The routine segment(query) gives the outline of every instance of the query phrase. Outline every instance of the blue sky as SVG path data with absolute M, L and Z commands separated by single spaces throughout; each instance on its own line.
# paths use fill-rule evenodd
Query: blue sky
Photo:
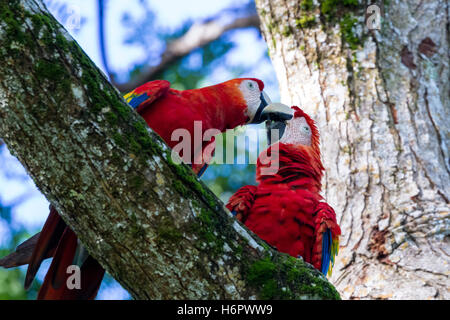
M 138 2 L 146 1 L 155 13 L 156 25 L 167 30 L 173 30 L 188 19 L 195 20 L 207 18 L 216 14 L 223 9 L 247 1 L 231 0 L 223 0 L 217 1 L 207 0 L 126 0 L 109 0 L 107 6 L 106 29 L 108 56 L 112 70 L 119 73 L 125 73 L 137 63 L 142 62 L 146 55 L 144 47 L 123 44 L 129 31 L 123 27 L 121 21 L 124 11 L 136 19 L 143 16 Z M 48 214 L 48 202 L 35 187 L 33 182 L 18 161 L 10 155 L 9 151 L 3 145 L 0 149 L 0 199 L 3 204 L 19 203 L 13 210 L 13 224 L 24 225 L 31 233 L 41 228 Z M 98 39 L 97 1 L 91 0 L 44 0 L 50 10 L 68 30 L 94 62 L 102 69 Z M 266 90 L 274 101 L 279 97 L 277 84 L 272 66 L 267 60 L 263 58 L 267 51 L 267 47 L 264 41 L 259 37 L 256 30 L 251 29 L 230 32 L 229 36 L 237 44 L 226 56 L 227 66 L 252 66 L 252 73 L 242 75 L 260 78 L 266 83 Z M 127 298 L 128 294 L 116 284 L 100 291 L 98 299 L 120 299 Z M 205 83 L 205 85 L 221 82 L 227 80 L 232 76 L 225 66 L 216 68 Z M 79 29 L 72 29 L 68 27 L 72 8 L 81 14 L 83 23 Z M 4 237 L 9 226 L 0 223 L 0 245 L 5 241 Z M 43 278 L 48 261 L 42 267 L 38 277 Z

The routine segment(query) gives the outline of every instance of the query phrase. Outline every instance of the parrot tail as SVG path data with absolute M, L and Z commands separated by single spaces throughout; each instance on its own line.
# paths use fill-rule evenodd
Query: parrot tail
M 10 268 L 28 264 L 24 287 L 28 289 L 34 279 L 42 261 L 53 256 L 53 259 L 40 290 L 38 294 L 38 299 L 43 300 L 76 300 L 95 299 L 103 278 L 105 271 L 101 266 L 85 249 L 83 245 L 78 242 L 76 234 L 69 228 L 61 218 L 55 208 L 51 206 L 49 215 L 41 232 L 30 238 L 17 247 L 15 251 L 4 258 L 0 259 L 0 266 L 6 268 Z
M 334 257 L 335 256 L 331 257 L 331 252 L 332 240 L 331 233 L 330 229 L 327 229 L 323 235 L 322 244 L 322 253 L 321 272 L 326 276 L 329 270 L 330 260 L 333 259 L 333 265 L 334 263 Z
M 74 232 L 67 227 L 65 230 L 56 250 L 52 263 L 47 273 L 38 295 L 38 300 L 81 300 L 94 299 L 100 287 L 105 271 L 97 261 L 87 254 L 84 249 L 80 249 L 81 245 L 77 242 L 77 237 Z M 77 261 L 81 266 L 77 265 Z
M 61 218 L 55 208 L 52 205 L 50 208 L 50 213 L 47 219 L 35 245 L 34 250 L 30 259 L 25 280 L 25 289 L 29 288 L 43 260 L 52 255 L 53 255 L 54 251 L 58 245 L 58 243 L 66 227 L 65 222 Z
M 8 255 L 0 259 L 0 267 L 7 268 L 11 268 L 29 264 L 31 260 L 34 249 L 40 237 L 40 233 L 38 233 L 33 236 L 25 241 L 17 247 L 15 251 Z M 44 259 L 49 258 L 53 256 L 54 250 L 50 250 L 47 255 Z

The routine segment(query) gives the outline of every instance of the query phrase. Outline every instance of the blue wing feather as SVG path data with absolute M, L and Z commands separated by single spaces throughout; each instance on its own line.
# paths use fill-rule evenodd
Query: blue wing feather
M 323 274 L 327 275 L 327 274 L 329 267 L 331 256 L 331 249 L 332 241 L 331 230 L 327 229 L 324 234 L 323 236 L 322 245 L 322 257 L 321 270 Z
M 142 94 L 134 97 L 127 103 L 130 105 L 134 108 L 137 108 L 140 104 L 149 99 L 149 96 L 145 93 Z

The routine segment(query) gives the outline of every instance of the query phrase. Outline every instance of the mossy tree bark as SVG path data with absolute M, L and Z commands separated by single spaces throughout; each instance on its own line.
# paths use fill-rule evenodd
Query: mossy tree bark
M 447 1 L 377 1 L 383 17 L 380 30 L 369 30 L 365 23 L 366 8 L 374 1 L 348 0 L 301 1 L 281 0 L 256 0 L 265 36 L 280 84 L 283 102 L 298 105 L 314 116 L 319 125 L 324 163 L 327 170 L 324 180 L 326 199 L 336 210 L 343 233 L 337 265 L 331 280 L 345 298 L 450 299 L 449 276 L 450 250 L 448 233 L 450 184 L 449 171 L 449 54 L 449 10 Z
M 88 250 L 136 299 L 175 298 L 217 298 L 228 299 L 251 298 L 313 298 L 332 299 L 339 298 L 337 291 L 317 270 L 301 261 L 275 251 L 249 232 L 235 220 L 222 204 L 193 174 L 187 166 L 175 164 L 171 159 L 171 152 L 161 140 L 126 103 L 75 42 L 48 12 L 41 2 L 36 0 L 0 1 L 0 129 L 0 136 L 14 155 L 21 161 L 39 188 L 76 233 Z

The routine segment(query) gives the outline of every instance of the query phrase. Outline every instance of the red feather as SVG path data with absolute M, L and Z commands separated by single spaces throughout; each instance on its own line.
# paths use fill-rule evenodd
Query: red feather
M 38 295 L 38 299 L 52 299 L 52 297 L 58 297 L 65 288 L 65 281 L 67 269 L 72 264 L 77 246 L 77 238 L 74 232 L 67 227 L 66 227 L 60 240 L 51 264 Z
M 337 239 L 341 232 L 337 224 L 334 210 L 324 202 L 320 194 L 321 188 L 321 180 L 324 169 L 320 158 L 319 139 L 319 134 L 313 120 L 299 108 L 294 107 L 295 113 L 294 118 L 304 117 L 312 131 L 311 146 L 279 143 L 268 148 L 266 152 L 261 153 L 257 163 L 257 186 L 246 186 L 238 190 L 230 199 L 227 205 L 229 210 L 238 212 L 237 218 L 262 239 L 279 250 L 295 257 L 301 256 L 304 260 L 320 270 L 322 261 L 322 241 L 324 232 L 330 229 L 333 239 Z M 267 160 L 267 156 L 272 161 L 279 161 L 279 170 L 274 173 L 262 175 L 262 168 L 272 166 Z
M 32 282 L 43 260 L 47 258 L 51 253 L 53 253 L 64 231 L 66 226 L 63 220 L 61 219 L 56 210 L 53 206 L 51 206 L 50 213 L 42 230 L 40 234 L 31 258 L 27 271 L 24 288 L 28 289 Z
M 90 256 L 87 259 L 80 268 L 80 288 L 74 288 L 70 289 L 67 285 L 68 278 L 72 275 L 67 273 L 69 266 L 73 264 L 73 260 L 77 246 L 77 236 L 67 226 L 57 248 L 51 265 L 47 273 L 38 295 L 38 300 L 79 300 L 94 299 L 101 284 L 105 271 L 97 261 Z

